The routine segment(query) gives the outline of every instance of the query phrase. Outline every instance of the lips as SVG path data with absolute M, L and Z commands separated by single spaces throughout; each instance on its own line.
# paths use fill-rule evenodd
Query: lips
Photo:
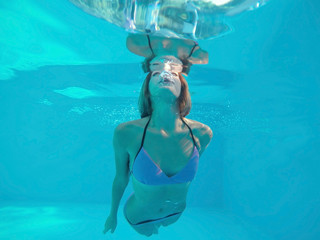
M 161 80 L 160 83 L 172 83 L 174 82 L 169 79 L 165 78 Z

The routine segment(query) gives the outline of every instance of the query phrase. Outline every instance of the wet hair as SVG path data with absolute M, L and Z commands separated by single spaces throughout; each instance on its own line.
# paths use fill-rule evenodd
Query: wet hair
M 149 72 L 145 79 L 140 91 L 139 101 L 138 102 L 141 119 L 152 114 L 153 109 L 152 108 L 151 95 L 149 89 L 149 83 L 151 78 L 152 72 Z M 179 78 L 181 83 L 181 90 L 180 95 L 177 99 L 179 107 L 179 109 L 180 117 L 184 117 L 188 115 L 191 109 L 191 99 L 187 82 L 180 72 L 179 74 Z
M 151 57 L 147 58 L 142 62 L 141 61 L 142 71 L 143 69 L 144 73 L 146 73 L 150 72 L 150 63 L 153 59 L 156 56 L 152 55 Z M 182 67 L 183 65 L 182 73 L 185 73 L 187 76 L 190 71 L 190 69 L 192 65 L 192 63 L 190 63 L 187 59 L 183 60 L 180 59 L 183 64 Z

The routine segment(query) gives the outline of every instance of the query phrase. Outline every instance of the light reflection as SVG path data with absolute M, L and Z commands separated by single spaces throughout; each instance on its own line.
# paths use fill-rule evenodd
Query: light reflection
M 0 225 L 0 239 L 12 239 L 12 233 L 17 233 L 21 234 L 30 233 L 34 234 L 38 232 L 43 233 L 48 233 L 56 230 L 68 224 L 77 222 L 79 220 L 72 219 L 66 216 L 65 212 L 58 208 L 49 206 L 45 207 L 35 207 L 7 206 L 0 208 L 0 214 L 1 218 Z
M 94 97 L 99 97 L 100 95 L 99 93 L 95 91 L 82 88 L 78 87 L 68 87 L 68 88 L 60 90 L 54 90 L 54 92 L 58 93 L 71 98 L 80 99 Z
M 218 6 L 221 6 L 226 4 L 232 1 L 233 0 L 210 0 L 212 3 Z

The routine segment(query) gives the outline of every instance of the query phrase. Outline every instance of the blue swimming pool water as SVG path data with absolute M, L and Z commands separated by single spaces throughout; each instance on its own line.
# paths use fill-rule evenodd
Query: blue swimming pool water
M 143 59 L 133 55 L 125 47 L 126 33 L 121 29 L 86 14 L 66 1 L 45 2 L 34 0 L 0 3 L 0 51 L 1 55 L 0 80 L 0 239 L 125 239 L 142 239 L 125 221 L 120 205 L 118 217 L 118 227 L 113 235 L 102 236 L 103 225 L 108 213 L 111 196 L 111 186 L 115 171 L 112 138 L 113 130 L 119 123 L 139 118 L 136 102 L 144 76 L 139 65 Z M 187 117 L 210 125 L 214 134 L 213 139 L 200 161 L 198 173 L 190 188 L 187 210 L 178 222 L 166 228 L 160 228 L 159 235 L 154 235 L 154 239 L 306 239 L 314 240 L 320 238 L 319 203 L 320 199 L 319 182 L 319 89 L 319 64 L 320 50 L 317 46 L 320 38 L 318 1 L 293 1 L 272 1 L 262 8 L 231 19 L 234 32 L 219 38 L 208 41 L 199 41 L 200 46 L 209 52 L 209 64 L 204 66 L 193 66 L 188 81 L 193 104 L 191 112 Z M 131 194 L 132 188 L 129 184 L 121 203 Z

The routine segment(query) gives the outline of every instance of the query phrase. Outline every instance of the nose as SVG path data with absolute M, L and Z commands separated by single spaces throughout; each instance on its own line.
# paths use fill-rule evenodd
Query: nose
M 167 77 L 171 77 L 172 75 L 172 73 L 167 71 L 162 71 L 160 75 L 161 78 Z
M 172 70 L 172 66 L 169 64 L 165 64 L 164 66 L 164 70 L 167 71 L 168 71 Z

